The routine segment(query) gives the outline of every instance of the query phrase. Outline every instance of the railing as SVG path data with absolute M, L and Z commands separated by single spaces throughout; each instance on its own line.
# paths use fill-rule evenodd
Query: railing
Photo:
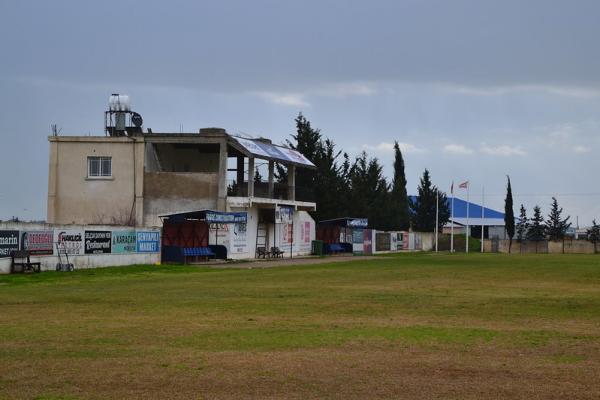
M 274 183 L 273 188 L 273 193 L 269 194 L 269 187 L 268 182 L 254 182 L 254 197 L 286 200 L 290 200 L 288 184 L 278 183 Z M 248 182 L 243 182 L 242 184 L 238 184 L 234 179 L 227 182 L 227 196 L 248 197 Z M 310 188 L 304 188 L 295 186 L 295 201 L 315 202 L 314 191 Z

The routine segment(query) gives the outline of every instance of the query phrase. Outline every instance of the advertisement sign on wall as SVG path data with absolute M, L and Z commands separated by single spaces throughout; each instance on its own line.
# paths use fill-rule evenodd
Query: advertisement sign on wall
M 226 212 L 210 211 L 206 211 L 206 222 L 211 223 L 247 223 L 247 212 Z
M 290 206 L 276 206 L 275 213 L 275 222 L 278 223 L 288 224 L 292 223 L 294 208 Z
M 112 231 L 112 253 L 131 253 L 136 251 L 136 231 Z
M 85 254 L 96 254 L 111 253 L 111 231 L 85 231 L 84 236 L 85 242 L 84 246 L 84 250 Z
M 53 255 L 53 242 L 54 234 L 52 230 L 45 230 L 43 231 L 27 231 L 22 233 L 21 243 L 23 250 L 28 250 L 31 255 Z
M 159 248 L 160 235 L 158 231 L 137 231 L 137 252 L 159 252 Z
M 243 223 L 237 223 L 239 224 L 234 224 L 230 230 L 230 242 L 231 246 L 229 251 L 236 254 L 245 253 L 247 252 L 247 224 Z
M 79 230 L 56 230 L 55 233 L 55 241 L 61 251 L 61 254 L 78 255 L 83 254 L 83 242 L 84 244 L 83 236 L 84 238 L 83 231 Z
M 372 230 L 370 229 L 364 229 L 363 232 L 363 250 L 364 254 L 371 254 L 373 253 L 372 238 Z
M 230 228 L 231 224 L 219 223 L 211 223 L 209 226 L 209 238 L 208 245 L 223 245 L 229 247 Z
M 0 257 L 11 257 L 11 252 L 19 250 L 19 231 L 11 230 L 4 230 L 0 232 Z

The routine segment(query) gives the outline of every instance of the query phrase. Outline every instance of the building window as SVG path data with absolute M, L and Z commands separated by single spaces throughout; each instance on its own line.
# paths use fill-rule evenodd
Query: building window
M 88 178 L 108 178 L 112 177 L 112 157 L 88 157 Z

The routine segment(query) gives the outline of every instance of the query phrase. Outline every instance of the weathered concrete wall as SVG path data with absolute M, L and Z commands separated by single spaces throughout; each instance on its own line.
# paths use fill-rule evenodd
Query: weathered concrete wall
M 159 215 L 176 212 L 209 209 L 217 209 L 218 173 L 189 173 L 145 172 L 144 177 L 144 226 L 162 226 Z
M 594 254 L 594 245 L 590 242 L 583 240 L 548 241 L 532 242 L 525 242 L 521 244 L 513 240 L 512 249 L 512 253 L 517 254 L 545 253 L 558 254 L 564 253 L 567 254 Z M 508 253 L 509 245 L 509 240 L 498 240 L 498 252 L 504 253 Z M 484 240 L 484 252 L 492 252 L 493 248 L 492 247 L 493 240 Z
M 435 234 L 430 232 L 417 232 L 415 233 L 421 237 L 420 244 L 421 242 L 421 250 L 425 251 L 429 251 L 434 250 L 435 244 Z
M 107 137 L 50 137 L 50 151 L 48 193 L 48 206 L 47 221 L 51 223 L 64 224 L 125 224 L 133 222 L 141 226 L 143 213 L 143 200 L 142 196 L 143 184 L 144 149 L 143 138 Z M 105 178 L 88 177 L 88 159 L 92 156 L 106 156 L 112 158 L 112 176 Z
M 141 264 L 160 264 L 160 246 L 157 252 L 147 253 L 138 253 L 134 252 L 126 253 L 92 254 L 69 255 L 69 261 L 74 264 L 76 269 L 82 269 Z M 131 227 L 116 226 L 108 225 L 69 225 L 34 223 L 18 223 L 4 222 L 0 224 L 0 230 L 33 231 L 37 231 L 52 230 L 56 232 L 61 230 L 70 231 L 79 231 L 92 230 L 118 232 L 132 231 Z M 59 261 L 58 255 L 54 254 L 53 255 L 31 256 L 31 262 L 40 262 L 42 271 L 55 270 L 56 265 Z M 5 258 L 0 258 L 0 273 L 5 274 L 10 272 L 11 260 L 10 256 Z M 139 227 L 138 231 L 161 231 L 151 228 L 145 228 Z M 62 256 L 63 262 L 66 262 L 66 257 Z

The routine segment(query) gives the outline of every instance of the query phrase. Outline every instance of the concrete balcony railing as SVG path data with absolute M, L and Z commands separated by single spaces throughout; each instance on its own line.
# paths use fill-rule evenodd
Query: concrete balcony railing
M 273 189 L 273 193 L 269 194 L 269 187 L 268 182 L 254 182 L 254 197 L 258 198 L 262 198 L 286 200 L 290 200 L 289 192 L 289 188 L 286 184 L 278 183 L 274 183 Z M 248 197 L 248 182 L 244 182 L 240 185 L 234 180 L 228 181 L 227 192 L 228 196 L 243 197 Z M 308 188 L 304 188 L 296 186 L 295 189 L 295 201 L 311 202 L 315 202 L 314 190 Z

